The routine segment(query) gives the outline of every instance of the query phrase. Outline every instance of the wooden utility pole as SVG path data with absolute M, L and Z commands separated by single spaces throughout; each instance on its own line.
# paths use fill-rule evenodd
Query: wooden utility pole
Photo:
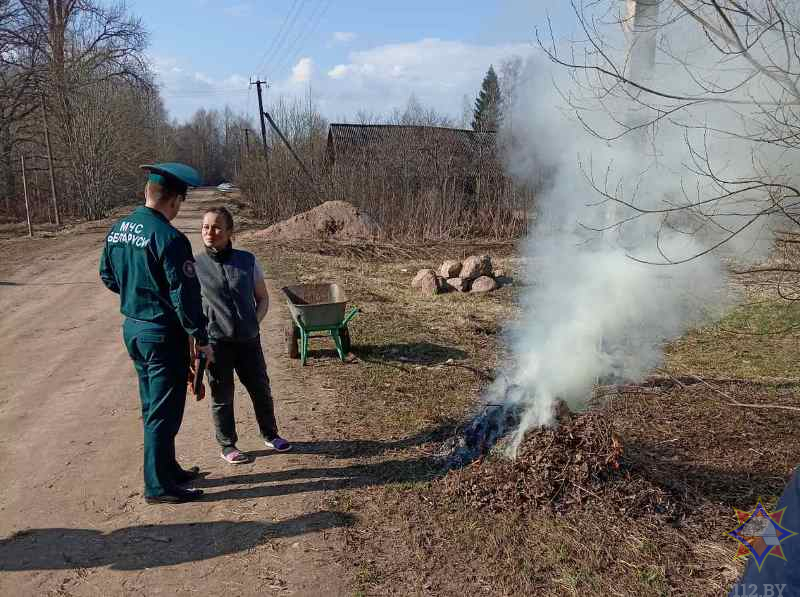
M 262 84 L 266 85 L 266 82 L 260 80 L 251 81 L 251 85 L 255 84 L 257 88 L 258 101 L 259 107 L 259 119 L 261 128 L 263 147 L 265 159 L 268 163 L 268 149 L 266 137 L 266 126 L 264 120 L 264 113 L 262 95 Z
M 627 76 L 631 82 L 642 83 L 651 80 L 655 73 L 655 62 L 659 24 L 659 11 L 661 0 L 625 0 L 625 11 L 622 24 L 627 40 L 630 67 Z M 637 112 L 629 110 L 621 119 L 631 131 L 632 151 L 639 155 L 646 154 L 648 127 L 637 128 L 644 124 Z M 624 246 L 626 241 L 622 225 L 623 219 L 620 206 L 616 201 L 610 201 L 606 210 L 606 222 L 607 228 L 602 234 L 604 241 L 608 243 L 614 234 L 618 236 L 617 242 Z M 605 336 L 600 336 L 598 343 L 598 350 L 601 354 L 606 352 Z M 635 97 L 640 91 L 631 86 L 630 93 Z M 606 383 L 604 379 L 596 378 L 596 384 Z
M 32 194 L 34 202 L 34 205 L 42 205 L 42 197 L 39 178 L 38 169 L 33 169 L 32 186 Z M 53 222 L 52 214 L 50 209 L 46 209 L 49 224 L 52 224 Z M 47 204 L 46 199 L 43 203 Z
M 657 36 L 659 25 L 659 11 L 661 0 L 627 0 L 627 11 L 626 28 L 629 34 L 630 70 L 630 79 L 639 82 L 650 79 L 654 73 L 657 42 Z
M 264 115 L 267 119 L 270 125 L 278 135 L 297 162 L 310 181 L 315 184 L 316 183 L 303 162 L 294 150 L 288 140 L 268 113 L 264 111 Z
M 629 71 L 625 74 L 631 82 L 641 83 L 649 80 L 654 76 L 660 4 L 662 0 L 624 0 L 625 7 L 621 21 L 622 27 L 627 39 Z M 639 128 L 643 123 L 639 113 L 629 109 L 620 119 L 630 129 L 634 152 L 642 153 L 646 152 L 648 129 L 644 127 Z M 622 218 L 620 212 L 621 208 L 618 203 L 610 201 L 606 210 L 606 222 L 607 228 L 603 234 L 603 238 L 611 238 L 611 234 L 620 234 Z M 631 85 L 630 92 L 634 98 L 641 92 Z
M 55 185 L 52 150 L 50 142 L 44 93 L 40 95 L 42 113 L 44 128 L 44 132 L 46 147 L 48 158 L 48 164 L 50 183 L 51 197 L 55 222 L 56 226 L 60 226 L 60 219 Z
M 26 214 L 28 230 L 28 236 L 33 238 L 33 231 L 32 227 L 30 211 L 28 194 L 27 187 L 26 174 L 24 154 L 20 154 L 21 162 L 22 175 L 24 198 L 26 210 Z

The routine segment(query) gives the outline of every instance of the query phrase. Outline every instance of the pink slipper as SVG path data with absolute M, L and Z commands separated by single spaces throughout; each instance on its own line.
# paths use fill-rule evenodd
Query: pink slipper
M 230 464 L 234 464 L 235 465 L 250 462 L 249 456 L 235 448 L 226 448 L 221 454 L 221 458 Z

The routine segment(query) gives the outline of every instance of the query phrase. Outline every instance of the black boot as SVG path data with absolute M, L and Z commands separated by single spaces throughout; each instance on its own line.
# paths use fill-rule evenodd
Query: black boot
M 182 470 L 176 474 L 176 483 L 180 484 L 184 484 L 197 478 L 200 476 L 200 470 L 198 466 L 194 466 L 186 470 Z
M 185 489 L 175 488 L 172 492 L 160 495 L 161 496 L 146 496 L 145 499 L 146 503 L 151 504 L 175 504 L 198 500 L 202 498 L 204 492 L 199 489 Z

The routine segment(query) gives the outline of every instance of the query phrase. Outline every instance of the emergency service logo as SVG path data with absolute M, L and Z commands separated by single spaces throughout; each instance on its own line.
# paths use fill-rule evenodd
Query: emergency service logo
M 195 277 L 196 271 L 195 264 L 193 260 L 186 260 L 182 267 L 183 272 L 186 277 L 191 278 Z
M 740 525 L 726 534 L 739 541 L 739 548 L 734 559 L 751 555 L 760 572 L 766 558 L 770 555 L 786 560 L 781 544 L 786 540 L 799 534 L 782 526 L 782 521 L 786 508 L 770 513 L 763 505 L 760 498 L 754 510 L 750 512 L 734 509 Z

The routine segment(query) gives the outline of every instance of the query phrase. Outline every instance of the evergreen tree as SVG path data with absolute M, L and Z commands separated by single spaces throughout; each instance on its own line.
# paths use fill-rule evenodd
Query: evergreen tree
M 497 131 L 500 123 L 500 116 L 501 94 L 498 78 L 493 66 L 491 66 L 483 80 L 481 90 L 475 101 L 475 107 L 473 111 L 472 129 L 476 131 Z

